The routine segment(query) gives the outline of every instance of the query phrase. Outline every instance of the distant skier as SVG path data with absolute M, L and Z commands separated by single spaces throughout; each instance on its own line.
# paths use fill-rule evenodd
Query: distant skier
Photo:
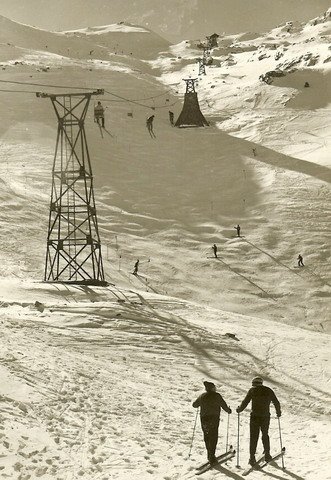
M 305 88 L 311 87 L 310 86 L 309 82 L 306 81 L 304 85 Z
M 169 111 L 169 120 L 171 125 L 174 126 L 174 113 L 171 111 Z
M 260 377 L 255 377 L 252 381 L 252 386 L 240 406 L 236 410 L 238 414 L 246 408 L 250 401 L 252 402 L 251 406 L 250 425 L 250 455 L 249 464 L 253 466 L 256 462 L 256 458 L 255 455 L 260 431 L 261 431 L 265 457 L 265 461 L 269 462 L 272 458 L 270 454 L 270 440 L 268 435 L 270 420 L 270 403 L 272 402 L 276 410 L 277 417 L 281 417 L 281 409 L 280 404 L 273 390 L 270 388 L 263 385 L 263 379 Z
M 255 158 L 257 156 L 256 149 L 257 148 L 252 148 L 252 151 Z
M 200 407 L 200 414 L 201 426 L 203 431 L 208 460 L 211 465 L 217 463 L 215 453 L 218 440 L 218 431 L 221 408 L 231 415 L 231 411 L 230 407 L 226 403 L 221 395 L 217 393 L 215 385 L 211 382 L 205 381 L 204 384 L 206 392 L 200 395 L 192 404 L 194 408 Z
M 303 259 L 302 255 L 300 253 L 297 258 L 298 260 L 298 265 L 299 267 L 303 266 L 302 267 L 304 266 Z
M 98 102 L 94 109 L 94 115 L 95 121 L 100 127 L 100 119 L 102 128 L 105 128 L 104 108 L 99 100 Z
M 152 138 L 156 138 L 153 128 L 153 123 L 155 116 L 156 115 L 151 115 L 146 121 L 146 126 L 150 135 Z
M 133 275 L 137 275 L 138 274 L 139 260 L 138 258 L 136 262 L 135 261 Z
M 233 228 L 235 228 L 237 232 L 237 236 L 240 237 L 240 234 L 241 228 L 239 224 L 238 225 Z
M 218 249 L 215 243 L 212 247 L 214 254 L 215 258 L 219 258 L 217 256 L 217 254 Z

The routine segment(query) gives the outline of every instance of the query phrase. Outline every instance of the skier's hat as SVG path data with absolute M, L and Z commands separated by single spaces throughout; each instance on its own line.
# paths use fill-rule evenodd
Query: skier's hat
M 253 377 L 252 384 L 254 386 L 263 385 L 263 379 L 260 377 L 255 377 L 254 379 Z
M 203 382 L 205 387 L 207 391 L 209 391 L 215 388 L 215 384 L 211 382 L 205 381 Z

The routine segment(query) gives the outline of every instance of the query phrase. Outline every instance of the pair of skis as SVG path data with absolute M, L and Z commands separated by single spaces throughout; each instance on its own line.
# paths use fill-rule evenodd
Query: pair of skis
M 234 447 L 230 446 L 229 450 L 226 452 L 216 457 L 216 459 L 215 463 L 211 464 L 207 462 L 197 467 L 196 475 L 200 475 L 215 467 L 216 466 L 220 465 L 226 462 L 234 457 L 236 452 L 233 448 Z
M 281 451 L 278 454 L 274 455 L 267 463 L 265 460 L 264 454 L 258 459 L 254 465 L 247 468 L 242 474 L 242 476 L 246 476 L 252 472 L 252 471 L 257 470 L 263 469 L 269 463 L 278 459 L 282 457 L 285 453 L 285 447 L 283 447 Z
M 236 452 L 231 445 L 230 449 L 226 452 L 216 457 L 216 462 L 212 464 L 207 462 L 196 468 L 196 475 L 200 475 L 215 467 L 216 466 L 221 465 L 234 457 Z M 264 455 L 259 458 L 254 465 L 247 468 L 242 474 L 242 476 L 246 476 L 255 470 L 259 470 L 264 468 L 269 463 L 278 459 L 282 457 L 285 453 L 285 447 L 283 447 L 281 451 L 272 457 L 270 461 L 266 463 Z

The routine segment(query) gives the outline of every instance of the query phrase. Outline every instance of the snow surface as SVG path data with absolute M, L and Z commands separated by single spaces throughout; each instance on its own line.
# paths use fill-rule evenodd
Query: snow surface
M 222 130 L 250 141 L 263 144 L 281 152 L 303 159 L 330 165 L 331 136 L 330 123 L 331 83 L 331 52 L 330 47 L 331 17 L 329 11 L 306 25 L 293 26 L 290 22 L 262 36 L 250 35 L 236 35 L 219 38 L 219 47 L 212 50 L 214 62 L 211 67 L 206 67 L 208 75 L 199 77 L 199 103 L 214 116 L 219 116 L 218 126 Z M 170 49 L 177 58 L 175 72 L 172 58 L 162 56 L 151 64 L 163 70 L 162 80 L 167 84 L 179 86 L 182 78 L 197 77 L 198 67 L 195 61 L 202 54 L 192 43 L 184 41 Z M 259 75 L 276 70 L 284 71 L 285 77 L 276 77 L 271 85 L 267 85 L 259 80 Z M 310 88 L 303 88 L 306 81 L 310 83 Z M 280 135 L 286 128 L 286 135 Z
M 195 466 L 206 460 L 201 429 L 198 425 L 189 459 L 195 413 L 191 403 L 202 390 L 202 380 L 212 379 L 234 411 L 245 394 L 253 376 L 262 375 L 280 399 L 283 413 L 281 420 L 284 444 L 287 449 L 284 472 L 279 462 L 249 476 L 254 480 L 270 478 L 281 480 L 330 480 L 330 188 L 329 64 L 327 42 L 329 19 L 323 16 L 306 26 L 280 27 L 265 35 L 238 35 L 220 39 L 221 46 L 213 54 L 216 63 L 198 83 L 202 110 L 213 125 L 204 129 L 173 129 L 169 124 L 167 110 L 182 111 L 183 78 L 198 71 L 194 59 L 201 54 L 190 41 L 173 46 L 150 64 L 142 61 L 155 49 L 145 34 L 140 54 L 130 56 L 128 36 L 121 37 L 115 51 L 123 53 L 114 65 L 114 49 L 107 42 L 100 46 L 92 40 L 45 32 L 35 37 L 35 30 L 2 19 L 8 41 L 0 45 L 1 80 L 104 89 L 134 102 L 129 103 L 107 92 L 102 100 L 106 108 L 106 129 L 102 138 L 89 111 L 86 129 L 94 172 L 96 196 L 105 267 L 110 286 L 102 288 L 40 283 L 43 273 L 51 169 L 57 126 L 49 100 L 35 98 L 35 90 L 59 92 L 54 88 L 1 83 L 1 89 L 13 89 L 17 93 L 0 92 L 1 109 L 4 120 L 0 126 L 0 200 L 0 306 L 1 310 L 0 389 L 0 477 L 17 480 L 54 479 L 178 480 L 195 478 Z M 204 479 L 239 479 L 248 459 L 248 410 L 241 415 L 239 470 L 234 460 L 205 474 Z M 257 77 L 283 63 L 286 74 L 271 85 L 261 84 Z M 278 424 L 273 413 L 270 432 L 273 452 L 279 449 Z M 145 120 L 152 110 L 155 114 L 155 141 L 146 133 Z M 226 414 L 221 415 L 219 451 L 225 450 Z M 236 446 L 236 413 L 230 416 L 230 442 Z M 130 275 L 136 258 L 140 258 L 140 276 Z M 303 254 L 306 268 L 295 268 L 298 252 Z M 219 259 L 212 258 L 212 243 L 219 245 Z M 236 239 L 234 227 L 239 221 L 243 236 Z M 306 77 L 311 84 L 310 90 L 301 87 Z M 297 70 L 291 74 L 286 68 L 294 62 Z M 283 54 L 277 61 L 273 58 L 278 49 Z M 318 54 L 316 65 L 306 65 Z
M 62 33 L 83 33 L 87 35 L 98 35 L 113 32 L 138 33 L 136 32 L 143 33 L 150 33 L 146 29 L 128 24 L 120 23 L 108 25 L 103 26 L 89 27 L 81 29 L 74 30 L 70 30 Z

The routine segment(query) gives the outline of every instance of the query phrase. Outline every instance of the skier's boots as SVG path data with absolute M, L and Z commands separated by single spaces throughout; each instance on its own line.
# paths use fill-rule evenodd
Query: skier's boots
M 265 456 L 265 460 L 267 463 L 271 461 L 272 459 L 272 455 L 271 457 L 270 453 L 266 453 Z
M 248 465 L 254 466 L 256 463 L 256 458 L 255 456 L 251 456 L 248 463 L 250 464 Z
M 208 455 L 208 460 L 210 464 L 210 465 L 214 465 L 217 464 L 217 460 L 215 455 L 210 455 L 209 457 Z

